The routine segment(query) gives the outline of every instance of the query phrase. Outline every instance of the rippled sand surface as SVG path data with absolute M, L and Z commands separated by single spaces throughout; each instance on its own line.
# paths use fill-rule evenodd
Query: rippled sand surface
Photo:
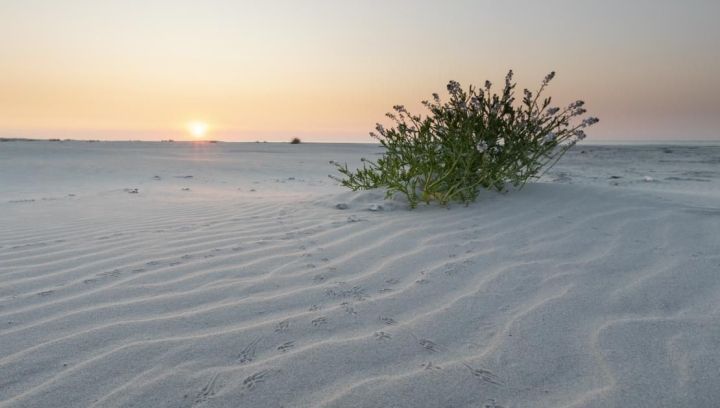
M 376 146 L 319 144 L 238 144 L 5 142 L 0 144 L 0 407 L 717 407 L 720 394 L 720 146 L 578 146 L 539 182 L 506 194 L 483 193 L 472 206 L 447 209 L 431 206 L 408 211 L 400 200 L 384 201 L 381 192 L 347 193 L 326 176 L 334 171 L 328 160 L 356 163 L 381 151 Z

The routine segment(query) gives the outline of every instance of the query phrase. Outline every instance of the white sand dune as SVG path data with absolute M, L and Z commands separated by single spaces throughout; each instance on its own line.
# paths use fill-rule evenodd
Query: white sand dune
M 381 192 L 347 193 L 326 176 L 333 171 L 329 159 L 356 163 L 381 151 L 370 145 L 189 144 L 8 142 L 0 144 L 0 407 L 710 407 L 720 406 L 720 159 L 720 146 L 592 146 L 575 149 L 540 182 L 508 194 L 483 193 L 476 204 L 448 209 L 431 206 L 408 211 L 400 200 L 383 202 Z M 383 211 L 368 211 L 369 204 L 383 204 Z

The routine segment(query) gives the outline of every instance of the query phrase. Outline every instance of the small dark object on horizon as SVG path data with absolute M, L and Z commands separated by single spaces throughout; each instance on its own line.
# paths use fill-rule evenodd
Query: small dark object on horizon
M 290 142 L 290 144 L 300 144 L 301 142 L 302 141 L 298 138 L 297 137 L 293 138 Z

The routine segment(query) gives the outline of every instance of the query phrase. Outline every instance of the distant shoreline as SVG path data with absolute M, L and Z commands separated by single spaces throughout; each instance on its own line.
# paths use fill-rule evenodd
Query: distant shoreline
M 233 141 L 211 140 L 110 140 L 88 139 L 61 139 L 11 138 L 1 137 L 0 142 L 68 142 L 101 143 L 158 143 L 167 144 L 171 143 L 188 144 L 215 144 L 219 143 L 230 144 L 289 144 L 289 141 Z M 617 145 L 626 146 L 675 146 L 679 145 L 690 146 L 716 146 L 720 145 L 720 140 L 585 140 L 580 146 L 613 146 Z M 330 144 L 345 145 L 349 144 L 358 145 L 377 145 L 377 142 L 320 142 L 308 141 L 301 144 Z

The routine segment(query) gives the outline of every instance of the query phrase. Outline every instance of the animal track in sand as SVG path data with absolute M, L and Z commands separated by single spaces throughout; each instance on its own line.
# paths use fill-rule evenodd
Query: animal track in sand
M 285 352 L 294 347 L 294 341 L 289 341 L 287 342 L 286 342 L 277 347 L 277 351 L 278 350 L 282 352 Z
M 424 363 L 420 365 L 420 366 L 426 370 L 439 370 L 443 369 L 439 366 L 433 364 L 432 361 L 428 361 L 427 363 Z
M 277 333 L 281 333 L 286 332 L 289 328 L 290 321 L 291 320 L 287 319 L 276 324 L 274 331 Z
M 28 248 L 33 247 L 44 246 L 47 244 L 40 242 L 38 243 L 30 243 L 22 245 L 16 245 L 9 248 L 11 249 L 17 249 Z
M 379 341 L 383 341 L 391 339 L 392 336 L 388 333 L 381 331 L 377 332 L 375 332 L 374 335 L 375 339 Z
M 257 337 L 242 349 L 238 357 L 238 360 L 240 364 L 251 362 L 254 360 L 256 353 L 256 348 L 260 341 L 261 341 L 262 337 Z
M 496 385 L 502 385 L 502 383 L 497 375 L 488 370 L 482 369 L 476 369 L 472 367 L 466 363 L 463 363 L 464 366 L 470 370 L 471 374 L 476 377 L 485 382 L 490 383 Z
M 95 276 L 106 277 L 110 277 L 115 278 L 120 276 L 122 272 L 121 271 L 120 269 L 113 269 L 115 270 L 100 273 Z
M 321 316 L 311 321 L 312 325 L 316 327 L 327 324 L 327 318 L 323 316 Z
M 442 347 L 438 344 L 428 339 L 416 337 L 414 334 L 410 333 L 410 334 L 417 342 L 422 348 L 428 351 L 433 352 L 438 352 Z
M 500 405 L 498 405 L 494 399 L 489 399 L 485 404 L 483 407 L 484 408 L 504 408 L 504 406 Z
M 208 400 L 213 397 L 219 388 L 217 381 L 220 373 L 216 373 L 211 377 L 209 381 L 200 391 L 196 396 L 194 400 L 193 405 L 200 404 Z
M 437 352 L 439 348 L 439 345 L 430 340 L 426 339 L 420 339 L 419 338 L 418 343 L 419 344 L 425 349 L 432 352 Z
M 397 321 L 392 318 L 383 316 L 379 316 L 378 320 L 379 319 L 382 322 L 387 325 L 393 325 L 397 324 Z
M 352 297 L 354 300 L 361 301 L 365 300 L 369 297 L 366 293 L 365 289 L 360 286 L 355 286 L 349 289 L 339 289 L 329 288 L 325 290 L 326 295 L 335 298 L 345 298 Z
M 357 315 L 357 313 L 353 306 L 349 303 L 348 302 L 345 302 L 341 303 L 341 306 L 346 313 L 352 315 Z
M 451 277 L 456 275 L 458 272 L 457 268 L 455 263 L 448 263 L 444 266 L 443 273 L 446 275 Z
M 317 284 L 324 282 L 327 278 L 327 277 L 321 274 L 320 274 L 313 276 L 313 281 L 316 285 Z
M 259 383 L 264 382 L 267 375 L 272 370 L 263 370 L 253 374 L 249 376 L 243 380 L 243 386 L 248 390 L 252 389 Z

